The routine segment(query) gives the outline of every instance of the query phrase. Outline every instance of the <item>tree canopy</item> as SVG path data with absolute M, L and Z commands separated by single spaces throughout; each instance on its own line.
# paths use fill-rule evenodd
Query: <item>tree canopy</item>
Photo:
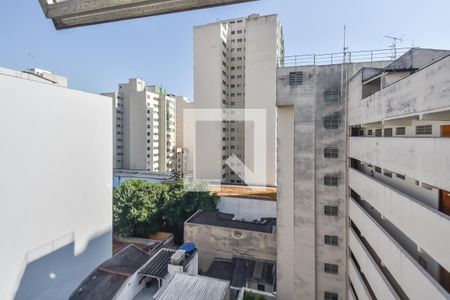
M 182 179 L 178 179 L 176 183 L 167 185 L 165 184 L 151 183 L 140 180 L 131 180 L 127 181 L 115 190 L 113 196 L 113 220 L 115 233 L 123 237 L 135 236 L 148 238 L 149 234 L 153 233 L 160 230 L 173 233 L 177 241 L 182 241 L 183 228 L 184 222 L 187 219 L 198 210 L 210 211 L 215 210 L 219 197 L 216 195 L 206 191 L 185 191 Z

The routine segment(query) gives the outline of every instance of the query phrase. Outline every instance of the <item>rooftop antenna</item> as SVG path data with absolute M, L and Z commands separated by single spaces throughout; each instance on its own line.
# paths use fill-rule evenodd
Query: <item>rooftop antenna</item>
M 398 37 L 392 36 L 390 36 L 386 35 L 385 38 L 392 40 L 391 48 L 392 48 L 394 52 L 394 57 L 392 58 L 396 59 L 397 57 L 397 41 L 400 41 L 401 44 L 402 40 L 402 39 Z
M 28 74 L 28 80 L 29 78 L 29 70 L 31 69 L 30 66 L 30 59 L 34 59 L 35 58 L 31 53 L 27 53 L 27 67 L 26 71 Z

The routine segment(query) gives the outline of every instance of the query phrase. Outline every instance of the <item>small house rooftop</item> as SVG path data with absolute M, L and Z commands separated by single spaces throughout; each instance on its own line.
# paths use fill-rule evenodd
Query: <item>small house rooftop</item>
M 219 185 L 217 186 L 211 186 L 211 190 L 221 197 L 231 197 L 253 199 L 276 201 L 277 193 L 277 187 L 262 187 L 234 185 Z
M 186 221 L 186 223 L 208 225 L 220 227 L 239 229 L 244 230 L 261 232 L 268 233 L 273 233 L 276 222 L 276 218 L 263 218 L 258 221 L 251 222 L 239 220 L 235 220 L 233 214 L 230 214 L 218 212 L 212 212 L 198 211 Z
M 229 282 L 204 276 L 194 276 L 183 273 L 176 273 L 170 280 L 156 295 L 155 300 L 225 300 L 228 292 Z

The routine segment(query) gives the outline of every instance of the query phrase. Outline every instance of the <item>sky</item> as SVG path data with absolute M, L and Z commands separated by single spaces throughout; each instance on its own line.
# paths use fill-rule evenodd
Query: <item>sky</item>
M 0 6 L 0 67 L 21 70 L 31 67 L 45 69 L 69 78 L 69 87 L 96 93 L 117 91 L 117 85 L 133 77 L 143 78 L 148 84 L 160 84 L 173 94 L 188 96 L 192 100 L 193 88 L 193 26 L 205 24 L 231 18 L 246 16 L 253 13 L 266 14 L 278 14 L 284 28 L 286 55 L 339 52 L 343 47 L 343 26 L 347 28 L 347 45 L 351 51 L 389 48 L 390 42 L 383 36 L 388 35 L 400 37 L 404 41 L 398 46 L 450 49 L 450 0 L 381 0 L 375 1 L 353 0 L 263 0 L 236 5 L 117 22 L 59 31 L 55 30 L 51 21 L 46 19 L 37 0 L 2 0 Z

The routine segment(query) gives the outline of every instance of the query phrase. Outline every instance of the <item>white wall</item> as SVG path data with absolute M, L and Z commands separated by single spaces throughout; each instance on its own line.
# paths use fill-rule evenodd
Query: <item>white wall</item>
M 0 262 L 2 269 L 0 276 L 0 299 L 65 299 L 93 269 L 111 255 L 112 203 L 112 123 L 111 98 L 86 93 L 0 74 L 1 105 L 0 132 L 2 139 L 0 171 L 0 235 L 2 239 Z
M 446 190 L 450 190 L 450 152 L 442 149 L 450 149 L 450 139 L 442 138 L 398 138 L 350 137 L 349 142 L 349 156 L 367 163 L 384 168 L 396 173 L 406 175 L 420 181 Z
M 349 199 L 349 216 L 361 232 L 361 234 L 368 242 L 384 264 L 409 298 L 413 299 L 448 299 L 449 295 L 416 261 L 362 208 L 355 200 Z
M 276 218 L 277 214 L 277 201 L 251 199 L 232 197 L 220 197 L 220 200 L 216 208 L 221 212 L 234 214 L 236 219 L 242 219 L 247 221 L 251 221 L 258 220 L 265 217 L 271 217 Z
M 376 122 L 389 118 L 399 117 L 409 114 L 418 114 L 418 112 L 425 112 L 440 109 L 449 106 L 448 90 L 450 86 L 448 79 L 448 75 L 450 71 L 450 55 L 442 59 L 374 94 L 362 100 L 361 88 L 362 84 L 361 79 L 361 74 L 354 77 L 349 84 L 349 125 L 351 126 Z M 429 80 L 432 76 L 433 80 Z

